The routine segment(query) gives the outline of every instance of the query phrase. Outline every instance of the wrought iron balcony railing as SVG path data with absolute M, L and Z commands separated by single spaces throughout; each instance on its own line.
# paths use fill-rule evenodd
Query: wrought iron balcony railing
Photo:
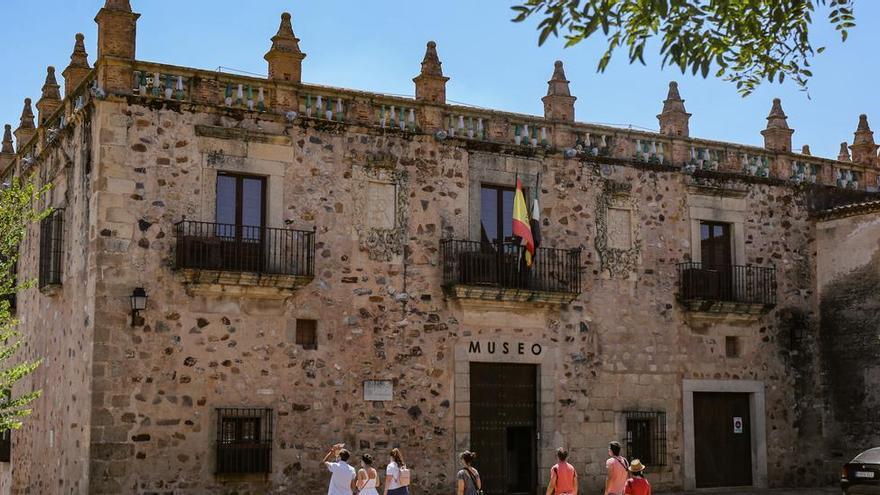
M 576 294 L 581 293 L 580 270 L 580 249 L 570 249 L 538 248 L 532 267 L 526 267 L 524 260 L 524 248 L 518 243 L 490 243 L 477 241 L 455 240 L 442 240 L 441 245 L 441 255 L 444 286 L 464 285 L 538 292 Z
M 314 277 L 315 232 L 307 231 L 182 220 L 176 224 L 177 241 L 176 260 L 176 267 L 180 269 L 193 269 L 244 272 L 253 272 L 263 274 Z
M 678 269 L 680 288 L 679 299 L 685 302 L 716 302 L 748 304 L 769 307 L 776 304 L 776 271 L 774 267 L 766 267 L 735 265 L 721 266 L 707 266 L 697 262 L 678 263 Z

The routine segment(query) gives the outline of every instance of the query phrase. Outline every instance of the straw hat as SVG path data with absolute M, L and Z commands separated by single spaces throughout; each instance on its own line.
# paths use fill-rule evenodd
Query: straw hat
M 632 472 L 640 472 L 642 471 L 647 467 L 643 465 L 639 459 L 634 459 L 631 463 L 629 467 L 629 471 Z

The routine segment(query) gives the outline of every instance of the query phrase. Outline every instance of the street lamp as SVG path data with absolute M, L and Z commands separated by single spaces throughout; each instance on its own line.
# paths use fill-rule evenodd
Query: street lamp
M 130 301 L 132 316 L 132 321 L 131 326 L 135 327 L 135 322 L 139 312 L 145 310 L 147 298 L 147 295 L 145 291 L 142 287 L 135 288 L 130 296 Z

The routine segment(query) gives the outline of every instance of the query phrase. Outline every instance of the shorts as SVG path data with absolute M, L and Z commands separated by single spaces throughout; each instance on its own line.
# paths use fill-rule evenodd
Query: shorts
M 388 490 L 387 493 L 389 495 L 409 495 L 408 485 L 391 490 Z

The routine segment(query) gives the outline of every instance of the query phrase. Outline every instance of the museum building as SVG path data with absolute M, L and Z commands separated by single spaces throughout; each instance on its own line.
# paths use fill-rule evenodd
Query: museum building
M 267 47 L 268 77 L 253 77 L 138 60 L 135 55 L 137 20 L 128 0 L 108 0 L 96 16 L 98 49 L 92 66 L 79 34 L 60 84 L 50 66 L 34 114 L 27 98 L 17 129 L 6 126 L 0 162 L 4 183 L 17 179 L 52 185 L 39 204 L 53 212 L 30 230 L 20 249 L 18 279 L 38 282 L 12 301 L 27 343 L 20 356 L 44 362 L 20 387 L 44 390 L 23 427 L 0 441 L 0 486 L 14 493 L 115 494 L 275 493 L 324 490 L 329 476 L 317 466 L 330 444 L 343 441 L 355 456 L 371 452 L 382 469 L 391 447 L 399 447 L 413 472 L 416 493 L 450 493 L 460 450 L 475 450 L 486 494 L 542 494 L 557 447 L 566 446 L 586 492 L 602 488 L 608 441 L 621 441 L 625 456 L 641 458 L 653 486 L 664 489 L 825 484 L 834 481 L 843 458 L 880 439 L 878 419 L 870 413 L 880 402 L 880 342 L 870 310 L 879 286 L 878 150 L 865 115 L 835 160 L 792 150 L 792 130 L 779 100 L 771 102 L 760 148 L 690 137 L 688 114 L 676 84 L 671 82 L 654 132 L 577 122 L 562 62 L 552 68 L 542 117 L 450 104 L 436 44 L 429 42 L 410 98 L 302 83 L 304 54 L 287 13 Z M 541 242 L 529 257 L 511 228 L 517 191 L 526 199 Z M 864 352 L 848 358 L 854 344 Z

